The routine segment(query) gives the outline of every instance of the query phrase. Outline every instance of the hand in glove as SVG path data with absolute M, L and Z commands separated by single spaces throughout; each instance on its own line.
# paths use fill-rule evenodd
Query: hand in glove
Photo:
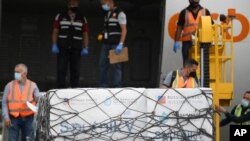
M 52 46 L 51 50 L 53 54 L 58 54 L 60 52 L 57 44 L 55 43 L 53 43 Z
M 87 56 L 88 54 L 88 48 L 82 48 L 81 52 L 81 56 Z
M 180 49 L 181 43 L 180 41 L 177 41 L 174 43 L 173 50 L 176 54 L 179 49 Z
M 121 53 L 123 47 L 123 43 L 120 43 L 116 46 L 115 51 L 115 52 L 117 55 Z

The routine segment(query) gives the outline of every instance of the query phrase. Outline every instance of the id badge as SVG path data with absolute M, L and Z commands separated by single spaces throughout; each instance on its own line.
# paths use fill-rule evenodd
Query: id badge
M 108 33 L 106 31 L 104 34 L 104 39 L 108 39 Z

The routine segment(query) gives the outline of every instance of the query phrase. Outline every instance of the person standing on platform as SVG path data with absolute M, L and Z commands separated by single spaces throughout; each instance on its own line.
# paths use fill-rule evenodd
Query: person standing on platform
M 70 85 L 72 88 L 79 87 L 80 68 L 80 64 L 81 56 L 88 56 L 88 32 L 89 32 L 87 20 L 79 11 L 79 0 L 68 0 L 68 10 L 64 12 L 60 13 L 55 17 L 53 33 L 52 34 L 52 46 L 51 50 L 53 54 L 57 54 L 57 88 L 66 88 L 66 79 L 68 64 L 70 68 Z
M 112 87 L 113 87 L 117 88 L 122 86 L 121 82 L 122 80 L 122 76 L 121 63 L 112 64 L 112 66 L 109 62 L 109 57 L 108 59 L 109 54 L 109 50 L 114 49 L 116 54 L 120 54 L 124 45 L 125 40 L 127 33 L 127 26 L 126 28 L 127 21 L 126 16 L 123 10 L 116 6 L 116 5 L 113 0 L 101 0 L 101 2 L 103 10 L 107 12 L 104 18 L 103 40 L 102 51 L 101 50 L 100 73 L 101 71 L 100 77 L 101 75 L 100 82 L 100 87 L 109 87 L 109 83 L 108 78 L 109 69 L 111 66 L 114 70 L 112 75 L 113 77 L 113 83 Z
M 209 10 L 203 7 L 199 4 L 200 0 L 189 0 L 190 5 L 186 8 L 181 11 L 179 17 L 177 24 L 177 27 L 175 35 L 173 50 L 175 53 L 179 50 L 181 46 L 181 41 L 182 43 L 182 49 L 183 65 L 185 62 L 189 57 L 189 51 L 193 45 L 192 40 L 192 36 L 194 35 L 197 28 L 200 17 L 203 16 L 210 15 L 210 14 Z

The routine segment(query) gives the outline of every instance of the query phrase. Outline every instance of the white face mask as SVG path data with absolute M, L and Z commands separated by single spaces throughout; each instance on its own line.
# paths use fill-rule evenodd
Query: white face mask
M 108 4 L 103 4 L 102 6 L 103 10 L 108 11 L 110 10 L 110 6 L 109 8 Z
M 22 78 L 21 73 L 19 73 L 15 72 L 14 75 L 15 80 L 16 80 L 20 81 Z
M 249 106 L 249 102 L 245 99 L 242 99 L 241 101 L 241 105 L 246 108 L 247 107 Z

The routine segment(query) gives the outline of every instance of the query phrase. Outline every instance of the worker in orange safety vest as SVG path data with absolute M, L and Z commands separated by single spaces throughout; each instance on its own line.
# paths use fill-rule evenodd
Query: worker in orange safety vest
M 205 8 L 204 8 L 199 4 L 200 0 L 189 0 L 190 5 L 186 8 L 182 10 L 179 16 L 178 22 L 177 23 L 177 27 L 175 35 L 175 40 L 173 48 L 173 51 L 176 53 L 179 48 L 180 50 L 181 42 L 182 40 L 182 48 L 183 64 L 189 57 L 189 50 L 192 46 L 193 45 L 192 40 L 192 36 L 194 37 L 195 32 L 198 26 L 198 23 L 201 16 L 209 16 L 210 14 L 209 10 L 208 10 Z
M 196 60 L 192 59 L 187 59 L 189 60 L 186 60 L 183 68 L 182 69 L 173 71 L 168 74 L 165 79 L 161 87 L 162 88 L 197 88 L 199 85 L 198 79 L 196 75 L 196 71 L 198 66 L 198 62 Z
M 31 134 L 33 130 L 32 127 L 34 112 L 28 107 L 26 103 L 29 102 L 35 106 L 39 99 L 39 90 L 36 84 L 27 78 L 28 69 L 26 65 L 24 64 L 19 64 L 15 66 L 15 71 L 14 76 L 15 80 L 13 80 L 6 85 L 4 90 L 4 94 L 2 102 L 3 117 L 5 122 L 5 126 L 7 126 L 9 133 L 9 141 L 18 141 L 19 135 L 19 130 L 21 130 L 22 136 L 22 141 L 26 141 L 27 139 L 31 137 Z

